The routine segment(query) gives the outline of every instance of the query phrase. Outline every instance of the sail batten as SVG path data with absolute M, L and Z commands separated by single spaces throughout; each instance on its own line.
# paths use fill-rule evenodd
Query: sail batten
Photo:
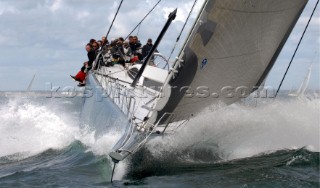
M 250 94 L 257 86 L 261 85 L 270 71 L 306 4 L 307 0 L 208 0 L 205 4 L 191 33 L 181 52 L 183 61 L 178 69 L 178 73 L 173 76 L 169 83 L 172 88 L 170 99 L 163 109 L 158 112 L 158 119 L 160 119 L 164 113 L 173 113 L 176 121 L 184 119 L 200 112 L 213 105 L 222 106 L 230 104 Z

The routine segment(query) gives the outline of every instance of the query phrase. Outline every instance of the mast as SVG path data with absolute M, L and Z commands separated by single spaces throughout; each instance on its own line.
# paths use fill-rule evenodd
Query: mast
M 137 83 L 142 75 L 146 66 L 150 60 L 161 41 L 164 35 L 172 22 L 175 18 L 176 17 L 177 9 L 174 10 L 174 11 L 169 14 L 168 19 L 165 25 L 159 35 L 155 43 L 149 53 L 141 67 L 134 80 L 131 85 L 133 87 L 135 87 Z

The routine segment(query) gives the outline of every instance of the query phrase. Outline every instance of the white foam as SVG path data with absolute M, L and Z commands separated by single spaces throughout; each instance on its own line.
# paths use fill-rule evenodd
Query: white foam
M 38 105 L 27 100 L 21 99 L 12 99 L 6 104 L 0 106 L 0 157 L 6 156 L 13 160 L 20 160 L 40 153 L 49 149 L 62 149 L 69 146 L 73 141 L 78 140 L 87 147 L 87 152 L 93 152 L 94 155 L 108 155 L 114 145 L 118 141 L 121 136 L 121 134 L 117 132 L 109 132 L 98 138 L 95 137 L 95 132 L 86 127 L 79 128 L 79 122 L 74 120 L 74 116 L 78 114 L 73 112 L 65 112 L 60 105 L 63 104 L 70 104 L 69 102 L 61 101 L 61 103 L 48 104 L 42 105 Z M 127 164 L 124 162 L 117 166 L 115 173 L 114 179 L 122 179 L 126 171 Z M 108 158 L 111 164 L 111 159 Z
M 120 138 L 122 135 L 118 132 L 109 132 L 102 136 L 98 138 L 95 138 L 95 132 L 87 132 L 82 130 L 82 132 L 81 136 L 79 140 L 88 147 L 87 152 L 91 152 L 95 155 L 101 155 L 99 156 L 105 155 L 105 156 L 109 154 L 111 152 L 112 148 Z M 127 165 L 126 161 L 122 161 L 122 162 L 117 164 L 115 171 L 113 180 L 121 180 L 124 176 L 126 172 L 127 166 Z M 109 164 L 111 165 L 110 168 L 111 169 L 113 168 L 113 164 L 112 160 L 108 156 Z
M 148 148 L 152 151 L 153 155 L 160 156 L 164 152 L 171 152 L 175 150 L 191 150 L 197 148 L 206 148 L 217 154 L 224 160 L 230 160 L 240 158 L 249 157 L 266 152 L 284 149 L 291 149 L 304 147 L 311 148 L 315 151 L 320 151 L 319 140 L 319 124 L 320 99 L 308 100 L 300 100 L 296 99 L 291 101 L 278 101 L 261 105 L 257 107 L 249 107 L 238 105 L 233 105 L 218 111 L 199 116 L 191 119 L 187 126 L 175 135 L 168 137 L 154 139 L 148 144 Z
M 88 146 L 88 150 L 86 150 L 92 152 L 96 155 L 108 155 L 112 148 L 120 138 L 121 136 L 121 134 L 117 132 L 110 132 L 98 138 L 95 138 L 94 133 L 95 132 L 90 132 L 92 133 L 88 133 L 82 134 L 81 138 L 79 138 L 80 141 L 87 146 Z
M 23 153 L 22 158 L 40 153 L 48 149 L 61 149 L 72 143 L 75 139 L 75 137 L 79 132 L 77 125 L 73 124 L 60 117 L 48 107 L 37 105 L 24 101 L 23 102 L 18 99 L 8 101 L 10 102 L 0 107 L 0 157 L 5 156 Z
M 186 150 L 192 150 L 196 148 L 206 148 L 226 160 L 248 157 L 258 154 L 283 149 L 289 149 L 305 147 L 314 151 L 320 151 L 319 136 L 319 122 L 320 100 L 296 100 L 292 101 L 279 101 L 250 108 L 245 106 L 237 105 L 233 105 L 218 111 L 208 113 L 191 119 L 187 126 L 175 135 L 162 138 L 161 136 L 149 142 L 147 146 L 154 156 L 159 157 L 165 152 L 172 152 Z M 65 112 L 54 112 L 50 106 L 41 106 L 26 102 L 21 103 L 19 100 L 12 100 L 7 104 L 0 106 L 0 157 L 11 155 L 15 157 L 23 158 L 40 153 L 48 149 L 61 149 L 66 147 L 71 144 L 74 140 L 79 140 L 88 147 L 88 151 L 92 152 L 96 155 L 107 155 L 111 150 L 111 148 L 121 136 L 119 133 L 110 132 L 97 139 L 94 136 L 94 132 L 79 129 L 78 122 L 69 121 L 65 116 Z M 115 173 L 115 179 L 121 179 L 125 173 L 127 166 L 126 162 L 117 167 Z M 192 156 L 181 156 L 187 160 L 193 160 Z

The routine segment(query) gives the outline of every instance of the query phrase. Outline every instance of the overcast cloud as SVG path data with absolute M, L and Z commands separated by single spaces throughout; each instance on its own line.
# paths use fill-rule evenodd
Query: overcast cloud
M 120 1 L 101 0 L 0 0 L 0 63 L 1 67 L 0 82 L 0 90 L 25 90 L 34 74 L 37 75 L 32 89 L 45 90 L 45 82 L 51 82 L 55 85 L 64 87 L 77 85 L 69 78 L 69 74 L 75 74 L 79 69 L 82 63 L 87 60 L 86 53 L 84 47 L 90 38 L 100 39 L 107 31 Z M 171 26 L 159 47 L 159 51 L 168 57 L 177 36 L 193 4 L 193 0 L 162 0 L 161 2 L 140 27 L 139 37 L 143 45 L 149 37 L 155 39 L 165 22 L 168 15 L 174 8 L 178 8 L 178 16 Z M 319 89 L 319 49 L 320 39 L 319 35 L 320 25 L 320 11 L 317 11 L 291 69 L 284 84 L 285 89 L 297 88 L 303 80 L 310 63 L 314 63 L 310 87 Z M 137 1 L 127 0 L 123 4 L 109 36 L 113 38 L 121 36 L 126 37 L 135 26 L 159 0 L 141 0 Z M 293 33 L 290 37 L 274 68 L 269 76 L 267 84 L 272 86 L 277 87 L 296 46 L 313 8 L 317 0 L 310 0 Z M 187 25 L 185 33 L 189 30 L 203 1 L 198 0 L 197 7 Z M 180 43 L 184 42 L 184 34 Z M 138 30 L 132 34 L 138 34 Z M 181 44 L 178 45 L 177 52 Z

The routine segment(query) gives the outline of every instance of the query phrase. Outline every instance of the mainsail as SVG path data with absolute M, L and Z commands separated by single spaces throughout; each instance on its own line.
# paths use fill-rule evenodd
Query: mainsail
M 166 105 L 160 104 L 165 107 L 158 108 L 157 116 L 156 120 L 160 120 L 164 115 L 168 113 L 172 114 L 171 121 L 176 121 L 186 119 L 193 115 L 197 114 L 209 107 L 228 105 L 248 95 L 255 90 L 258 86 L 262 84 L 275 62 L 280 52 L 304 8 L 308 0 L 207 0 L 180 54 L 180 59 L 176 61 L 173 70 L 170 74 L 168 80 L 171 89 L 170 96 L 167 96 L 167 100 Z

